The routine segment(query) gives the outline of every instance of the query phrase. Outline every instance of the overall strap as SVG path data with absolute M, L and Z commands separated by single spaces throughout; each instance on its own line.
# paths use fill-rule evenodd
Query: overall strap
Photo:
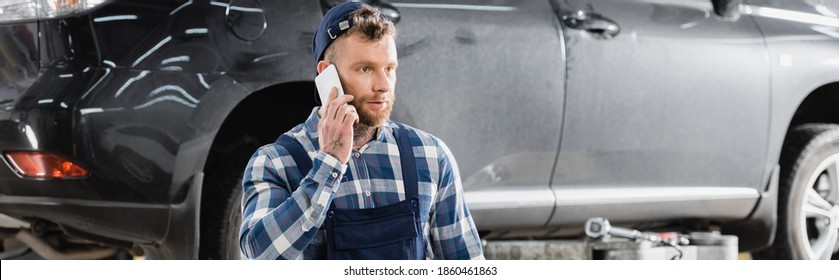
M 406 129 L 402 123 L 394 122 L 397 126 L 393 131 L 395 136 L 400 154 L 401 167 L 406 195 L 406 200 L 418 197 L 418 183 L 416 161 L 414 156 L 413 147 L 410 141 L 408 129 Z
M 295 139 L 290 136 L 284 134 L 279 137 L 277 143 L 286 149 L 292 157 L 296 164 L 303 177 L 304 177 L 308 174 L 312 167 L 312 162 L 309 158 L 303 146 Z M 298 185 L 299 182 L 289 182 L 290 186 L 290 192 L 294 192 L 299 186 Z

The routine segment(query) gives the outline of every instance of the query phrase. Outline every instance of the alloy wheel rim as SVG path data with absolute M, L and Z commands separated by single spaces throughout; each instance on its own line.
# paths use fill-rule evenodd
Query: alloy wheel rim
M 807 186 L 800 202 L 802 206 L 797 226 L 800 233 L 798 236 L 800 244 L 803 244 L 805 257 L 809 259 L 830 259 L 839 243 L 839 154 L 834 154 L 822 161 L 808 179 Z

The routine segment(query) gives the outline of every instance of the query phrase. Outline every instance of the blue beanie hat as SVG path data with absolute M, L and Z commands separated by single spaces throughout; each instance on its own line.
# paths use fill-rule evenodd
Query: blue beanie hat
M 337 5 L 328 10 L 314 34 L 313 45 L 313 52 L 316 64 L 323 59 L 324 53 L 331 43 L 348 30 L 355 24 L 348 18 L 348 14 L 366 5 L 366 4 L 359 2 L 345 2 Z

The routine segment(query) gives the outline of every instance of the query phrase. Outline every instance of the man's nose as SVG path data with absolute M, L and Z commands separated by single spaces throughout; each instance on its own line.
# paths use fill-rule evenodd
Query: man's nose
M 373 86 L 373 90 L 377 92 L 388 92 L 390 89 L 390 78 L 388 74 L 390 74 L 385 70 L 380 70 L 375 72 L 377 73 L 374 76 Z

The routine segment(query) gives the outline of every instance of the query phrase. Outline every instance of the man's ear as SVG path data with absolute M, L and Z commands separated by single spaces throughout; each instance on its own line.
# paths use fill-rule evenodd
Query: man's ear
M 318 74 L 319 74 L 327 68 L 331 63 L 325 60 L 322 60 L 318 62 L 317 66 L 317 70 Z

